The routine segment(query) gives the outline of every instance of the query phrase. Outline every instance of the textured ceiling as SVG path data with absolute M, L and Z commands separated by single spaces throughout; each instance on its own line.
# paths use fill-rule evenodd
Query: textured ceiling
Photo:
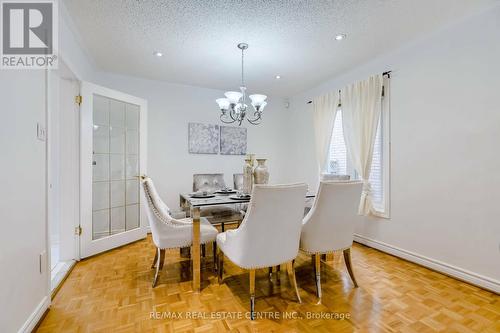
M 481 9 L 495 0 L 324 0 L 296 1 L 258 0 L 250 1 L 181 0 L 177 1 L 155 0 L 63 0 L 90 55 L 101 70 L 185 84 L 226 90 L 238 88 L 240 77 L 240 54 L 235 44 L 242 41 L 249 43 L 250 47 L 245 54 L 248 92 L 282 96 L 290 96 L 388 51 L 420 36 Z M 344 41 L 336 42 L 333 37 L 339 33 L 349 34 Z M 165 55 L 160 58 L 151 55 L 157 49 Z M 278 74 L 282 76 L 281 81 L 274 78 Z

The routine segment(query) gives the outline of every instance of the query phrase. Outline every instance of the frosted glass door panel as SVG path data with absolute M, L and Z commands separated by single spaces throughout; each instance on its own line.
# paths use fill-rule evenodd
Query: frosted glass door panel
M 94 94 L 93 113 L 93 197 L 92 204 L 93 208 L 92 233 L 93 240 L 131 230 L 139 227 L 139 183 L 138 179 L 139 153 L 139 123 L 140 119 L 139 114 L 140 110 L 138 106 Z

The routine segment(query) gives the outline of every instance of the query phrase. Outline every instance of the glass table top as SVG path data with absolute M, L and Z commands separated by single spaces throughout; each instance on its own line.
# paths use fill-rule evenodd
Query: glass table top
M 235 194 L 217 194 L 213 197 L 207 198 L 194 198 L 189 194 L 181 194 L 181 198 L 187 202 L 190 206 L 195 207 L 209 206 L 220 205 L 235 204 L 242 203 L 246 203 L 250 202 L 250 197 L 243 199 L 231 199 L 232 196 L 235 196 Z M 315 198 L 315 193 L 307 193 L 305 199 Z

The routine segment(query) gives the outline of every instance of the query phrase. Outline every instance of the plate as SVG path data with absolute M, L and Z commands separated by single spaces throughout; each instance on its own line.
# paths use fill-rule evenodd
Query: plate
M 191 194 L 190 197 L 193 198 L 201 198 L 199 199 L 212 198 L 216 196 L 213 194 L 209 194 L 205 195 L 201 194 Z
M 236 196 L 232 195 L 234 196 L 230 196 L 230 199 L 237 200 L 247 200 L 251 198 L 251 196 L 249 195 L 240 197 Z
M 214 192 L 217 194 L 234 194 L 237 192 L 234 190 L 230 190 L 226 191 L 221 190 Z

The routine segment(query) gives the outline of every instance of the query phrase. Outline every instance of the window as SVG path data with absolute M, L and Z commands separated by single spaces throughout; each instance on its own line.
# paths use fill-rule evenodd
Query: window
M 371 169 L 369 179 L 371 185 L 373 205 L 378 215 L 382 217 L 389 217 L 389 152 L 390 148 L 389 143 L 389 118 L 388 114 L 389 110 L 386 98 L 384 98 L 382 110 L 377 129 L 373 152 Z M 352 165 L 344 139 L 342 120 L 342 111 L 338 110 L 334 123 L 330 145 L 329 154 L 328 169 L 329 173 L 339 175 L 350 175 L 352 179 L 358 179 L 358 176 Z
M 374 206 L 377 211 L 383 210 L 383 148 L 381 119 L 379 119 L 372 157 L 372 161 L 370 174 L 369 179 L 371 185 L 372 201 Z
M 342 111 L 338 109 L 334 122 L 334 126 L 330 143 L 329 157 L 328 172 L 337 175 L 347 175 L 347 162 L 348 158 L 346 145 L 344 139 L 342 121 Z

